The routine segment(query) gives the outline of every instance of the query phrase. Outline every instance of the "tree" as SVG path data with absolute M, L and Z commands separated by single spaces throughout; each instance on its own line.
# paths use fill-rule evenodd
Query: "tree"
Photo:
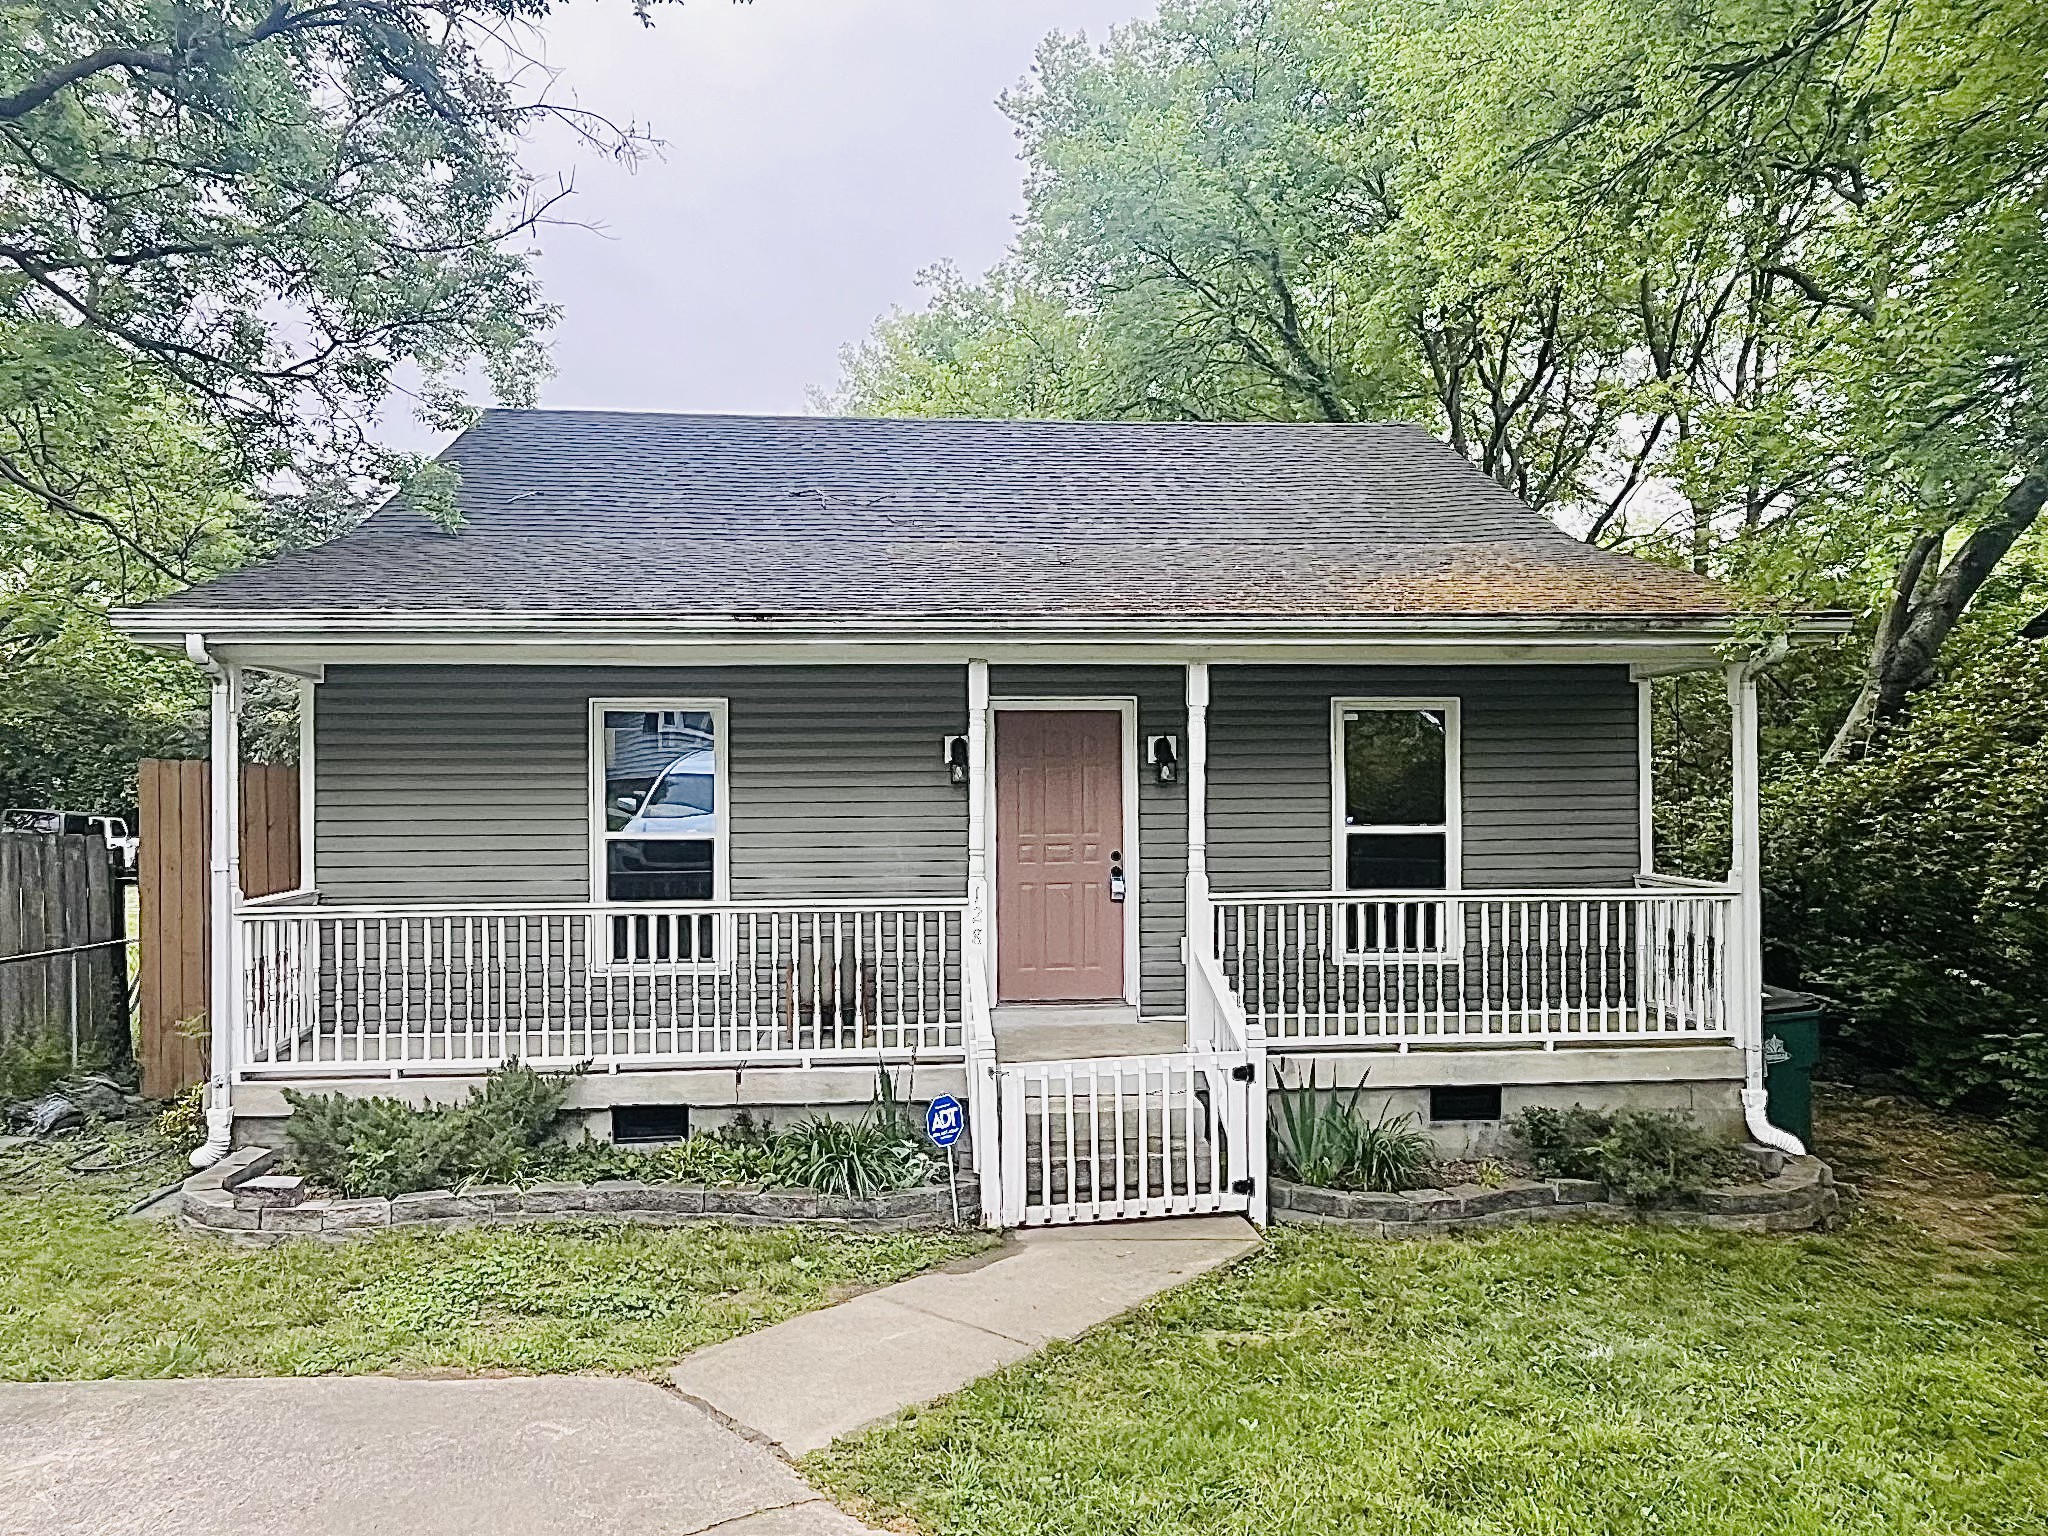
M 1024 137 L 1030 205 L 1015 251 L 991 284 L 950 284 L 928 312 L 897 316 L 849 361 L 844 400 L 855 408 L 1094 415 L 1426 420 L 1491 475 L 1586 536 L 1725 576 L 1770 605 L 1851 606 L 1871 615 L 1863 695 L 1834 727 L 1837 759 L 1902 710 L 1991 573 L 2032 537 L 2045 492 L 2039 393 L 2048 305 L 2043 252 L 2048 14 L 2023 0 L 1718 0 L 1705 6 L 1584 0 L 1174 0 L 1096 52 L 1057 38 L 1042 51 L 1037 81 L 1005 100 Z M 1060 348 L 1015 348 L 1021 316 L 1035 335 L 1057 322 Z
M 179 744 L 196 691 L 188 668 L 138 657 L 105 631 L 106 608 L 160 594 L 344 525 L 417 464 L 379 449 L 372 426 L 378 406 L 404 393 L 437 425 L 460 420 L 462 384 L 479 373 L 499 399 L 526 401 L 543 362 L 541 338 L 553 316 L 532 275 L 529 237 L 569 189 L 528 177 L 515 158 L 519 136 L 544 118 L 567 122 L 597 151 L 631 157 L 647 138 L 550 99 L 551 75 L 531 60 L 523 40 L 550 0 L 92 0 L 84 5 L 15 7 L 0 22 L 0 709 L 11 743 L 0 759 L 0 797 L 125 803 L 119 762 Z M 448 508 L 442 480 L 416 480 L 424 506 Z
M 0 332 L 23 367 L 139 369 L 203 423 L 251 480 L 288 471 L 306 479 L 387 471 L 364 422 L 404 370 L 418 374 L 421 406 L 444 420 L 458 407 L 453 382 L 464 367 L 479 367 L 502 398 L 525 399 L 542 360 L 537 338 L 551 320 L 520 243 L 565 189 L 537 187 L 514 159 L 515 136 L 542 114 L 569 115 L 608 151 L 632 154 L 637 138 L 505 81 L 519 66 L 518 28 L 546 14 L 546 0 L 219 0 L 197 7 L 171 0 L 113 0 L 92 6 L 16 9 L 0 27 L 0 165 L 5 167 L 5 229 L 0 235 Z M 72 493 L 88 473 L 47 413 L 14 411 L 0 433 L 0 480 L 119 541 L 127 537 Z M 128 541 L 132 559 L 155 559 L 146 542 Z

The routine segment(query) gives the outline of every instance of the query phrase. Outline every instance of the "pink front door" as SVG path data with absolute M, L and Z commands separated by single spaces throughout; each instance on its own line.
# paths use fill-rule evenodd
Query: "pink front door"
M 1111 897 L 1111 870 L 1123 871 L 1122 718 L 1115 711 L 998 710 L 996 717 L 996 910 L 999 1001 L 1084 1001 L 1121 999 L 1124 993 L 1124 907 Z

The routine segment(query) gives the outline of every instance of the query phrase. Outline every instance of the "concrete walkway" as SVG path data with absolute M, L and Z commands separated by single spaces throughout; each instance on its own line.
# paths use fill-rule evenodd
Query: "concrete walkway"
M 1028 1231 L 1013 1234 L 989 1260 L 926 1274 L 697 1352 L 677 1366 L 671 1379 L 684 1394 L 789 1456 L 799 1456 L 905 1408 L 945 1395 L 1058 1339 L 1071 1338 L 1257 1246 L 1257 1232 L 1240 1217 L 1214 1217 Z
M 699 1536 L 865 1536 L 871 1529 L 824 1500 L 777 1457 L 651 1383 L 613 1378 L 569 1377 L 469 1380 L 364 1378 L 108 1382 L 0 1386 L 0 1536 L 513 1536 Z
M 402 1380 L 387 1377 L 0 1384 L 0 1536 L 478 1536 L 878 1536 L 808 1487 L 783 1459 L 962 1386 L 1059 1338 L 1071 1337 L 1256 1246 L 1256 1232 L 1237 1217 L 1016 1233 L 988 1258 L 914 1278 L 697 1353 L 673 1371 L 681 1396 L 644 1381 L 591 1377 Z

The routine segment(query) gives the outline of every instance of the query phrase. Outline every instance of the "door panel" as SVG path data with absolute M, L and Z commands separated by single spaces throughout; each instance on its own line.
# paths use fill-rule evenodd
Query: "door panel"
M 1123 865 L 1123 780 L 1121 716 L 1112 711 L 996 711 L 996 907 L 999 999 L 1009 1001 L 1119 1000 L 1124 992 L 1124 908 L 1110 897 L 1110 870 Z

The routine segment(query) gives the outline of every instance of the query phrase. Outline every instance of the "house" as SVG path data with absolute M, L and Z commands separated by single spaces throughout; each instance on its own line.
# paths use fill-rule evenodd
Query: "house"
M 855 420 L 497 410 L 450 446 L 463 522 L 452 535 L 397 501 L 342 538 L 120 614 L 125 632 L 213 671 L 216 923 L 209 1152 L 275 1133 L 285 1087 L 446 1096 L 502 1060 L 591 1065 L 573 1100 L 601 1135 L 615 1107 L 682 1106 L 701 1126 L 737 1108 L 862 1104 L 885 1066 L 913 1098 L 962 1098 L 992 1221 L 1262 1208 L 1267 1097 L 1281 1083 L 1357 1084 L 1422 1117 L 1448 1146 L 1479 1147 L 1522 1105 L 1575 1102 L 1683 1107 L 1726 1133 L 1791 1145 L 1762 1113 L 1754 656 L 1731 594 L 1703 578 L 1584 546 L 1415 426 Z M 1678 880 L 1652 868 L 1648 679 L 1698 669 L 1725 673 L 1734 751 L 1734 866 L 1724 881 Z M 252 670 L 300 680 L 309 841 L 301 891 L 243 901 L 223 818 L 234 799 L 239 692 Z

